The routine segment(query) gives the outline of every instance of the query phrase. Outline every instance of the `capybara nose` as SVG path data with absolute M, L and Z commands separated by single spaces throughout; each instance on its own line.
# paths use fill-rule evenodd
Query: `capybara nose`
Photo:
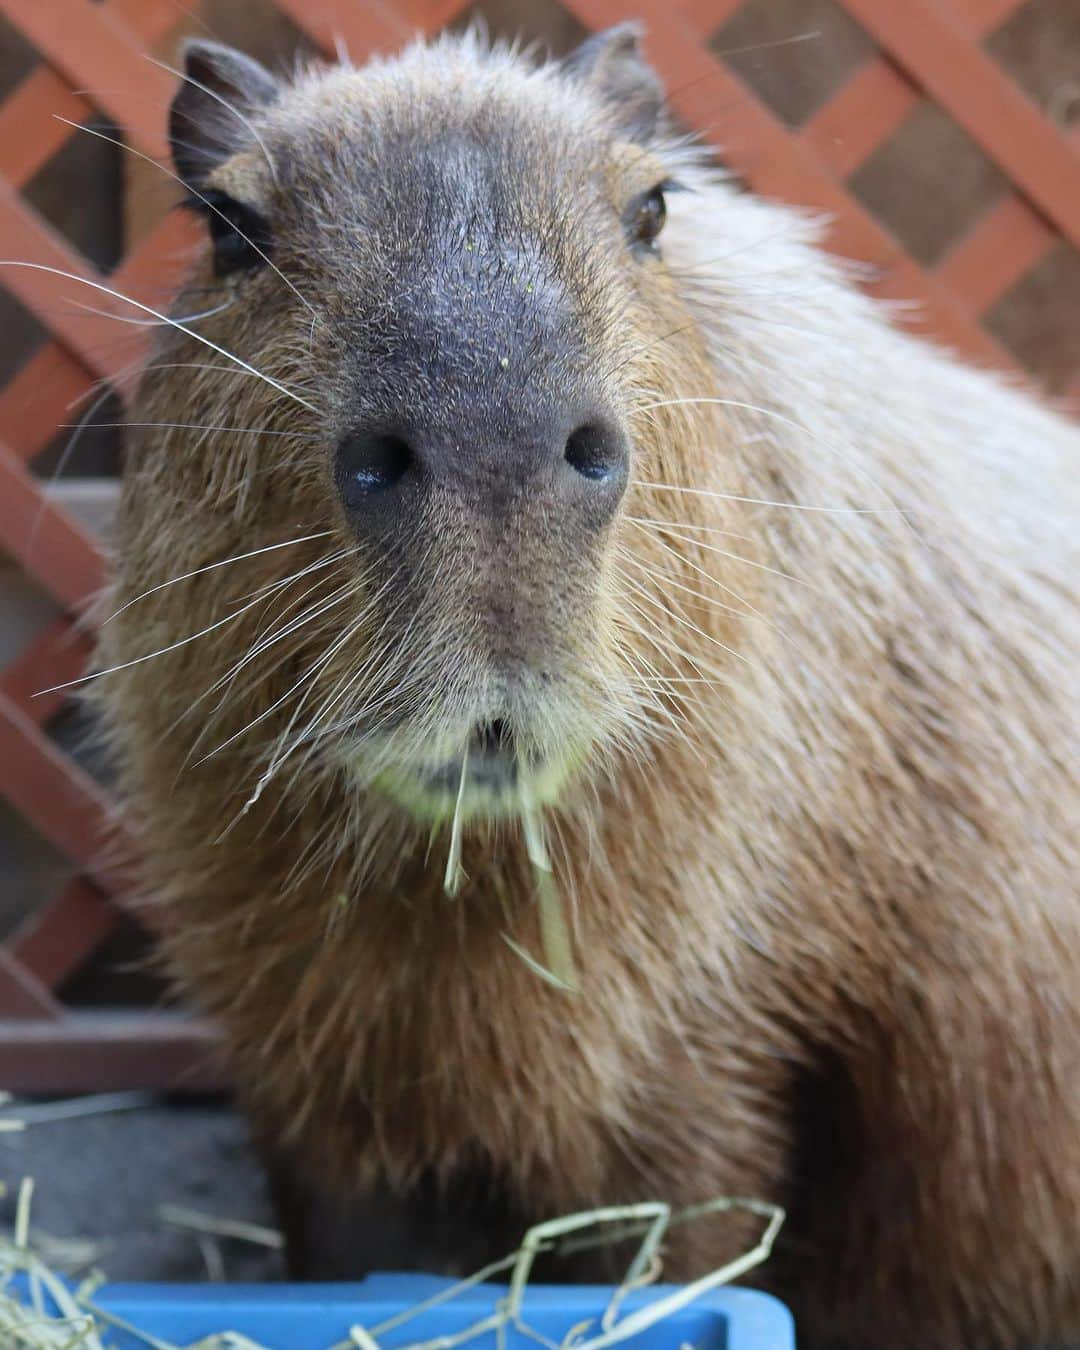
M 596 529 L 609 521 L 625 489 L 629 475 L 630 439 L 619 418 L 604 410 L 584 417 L 551 417 L 527 426 L 484 427 L 484 419 L 463 419 L 455 425 L 442 419 L 429 427 L 398 422 L 354 428 L 342 438 L 336 453 L 336 481 L 346 511 L 360 527 L 365 519 L 387 523 L 399 515 L 405 520 L 422 506 L 425 496 L 437 490 L 471 496 L 480 507 L 526 509 L 534 502 L 563 508 Z

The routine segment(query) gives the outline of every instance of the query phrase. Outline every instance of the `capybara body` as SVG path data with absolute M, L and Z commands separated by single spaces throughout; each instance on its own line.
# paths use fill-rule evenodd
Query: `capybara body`
M 630 30 L 614 30 L 559 64 L 451 37 L 363 69 L 310 70 L 284 85 L 238 54 L 196 44 L 173 113 L 174 155 L 213 236 L 143 377 L 118 525 L 114 611 L 101 633 L 102 689 L 148 899 L 162 910 L 166 954 L 181 984 L 220 1022 L 237 1087 L 266 1143 L 339 1208 L 375 1195 L 439 1206 L 462 1261 L 502 1254 L 511 1231 L 564 1211 L 647 1198 L 688 1205 L 726 1194 L 783 1204 L 789 1216 L 773 1257 L 753 1278 L 790 1301 L 808 1348 L 1021 1347 L 1080 1336 L 1080 816 L 1077 780 L 1077 432 L 1026 394 L 898 331 L 816 245 L 812 222 L 739 191 L 664 128 L 658 89 Z M 664 1269 L 671 1279 L 699 1274 L 752 1243 L 761 1223 L 729 1217 L 672 1229 Z M 445 1206 L 463 1191 L 497 1198 L 504 1222 L 467 1237 Z M 373 1258 L 343 1225 L 336 1271 Z

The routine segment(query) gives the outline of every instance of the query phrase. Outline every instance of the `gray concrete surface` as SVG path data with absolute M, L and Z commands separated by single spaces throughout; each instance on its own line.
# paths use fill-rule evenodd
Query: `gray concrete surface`
M 180 1206 L 219 1219 L 242 1221 L 272 1227 L 273 1221 L 260 1170 L 241 1120 L 227 1106 L 216 1103 L 156 1103 L 142 1108 L 64 1119 L 32 1119 L 37 1111 L 49 1115 L 49 1106 L 17 1103 L 4 1108 L 2 1116 L 29 1118 L 29 1125 L 20 1133 L 0 1133 L 0 1177 L 6 1190 L 0 1202 L 0 1226 L 10 1231 L 19 1184 L 26 1175 L 35 1179 L 31 1226 L 46 1254 L 52 1239 L 77 1239 L 95 1244 L 94 1262 L 111 1280 L 205 1280 L 214 1275 L 234 1281 L 261 1281 L 283 1278 L 279 1253 L 235 1238 L 213 1237 L 210 1249 L 190 1231 L 169 1226 L 158 1214 L 161 1205 Z

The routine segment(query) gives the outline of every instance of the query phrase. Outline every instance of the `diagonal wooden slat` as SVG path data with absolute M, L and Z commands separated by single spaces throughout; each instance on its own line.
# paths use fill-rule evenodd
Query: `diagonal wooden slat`
M 341 43 L 353 62 L 358 63 L 375 53 L 393 51 L 415 34 L 418 25 L 411 23 L 399 7 L 376 0 L 367 0 L 363 3 L 336 3 L 332 0 L 277 0 L 278 6 L 326 53 L 333 54 Z
M 31 473 L 14 453 L 0 442 L 0 542 L 8 553 L 66 609 L 77 614 L 84 610 L 101 588 L 104 580 L 102 561 L 95 543 L 63 508 L 45 495 Z
M 1080 246 L 1080 156 L 976 42 L 960 22 L 932 0 L 904 0 L 904 4 L 883 4 L 878 0 L 841 0 L 844 6 L 890 54 L 967 132 L 1075 246 Z
M 10 445 L 23 459 L 31 459 L 56 434 L 61 422 L 76 422 L 90 406 L 84 399 L 94 380 L 81 361 L 57 341 L 44 345 L 0 393 L 0 424 Z M 201 244 L 202 234 L 197 222 L 187 213 L 176 211 L 168 214 L 128 257 L 109 280 L 110 287 L 167 313 L 171 294 L 187 266 L 193 248 Z M 126 308 L 129 316 L 140 317 L 138 311 L 115 301 L 116 319 L 101 318 L 102 331 L 119 334 L 110 343 L 116 363 L 112 372 L 115 385 L 121 393 L 150 343 L 152 328 L 126 324 L 120 312 Z M 96 296 L 104 305 L 112 303 L 107 297 Z
M 160 46 L 165 38 L 184 20 L 194 17 L 195 12 L 176 0 L 108 0 L 109 11 L 133 32 L 137 34 L 146 49 Z
M 919 102 L 919 96 L 908 81 L 885 58 L 876 58 L 862 65 L 798 132 L 800 140 L 815 152 L 820 161 L 838 178 L 846 178 L 898 129 Z
M 1054 247 L 1058 238 L 1050 226 L 1018 196 L 1010 194 L 984 215 L 968 233 L 948 253 L 936 269 L 936 275 L 952 292 L 962 297 L 975 312 L 983 313 L 1007 290 L 1018 281 Z
M 686 20 L 702 33 L 706 41 L 743 6 L 746 0 L 681 0 L 678 8 Z
M 56 1021 L 63 1018 L 62 1005 L 57 1001 L 43 982 L 25 967 L 9 950 L 0 945 L 0 1018 L 11 1019 L 42 1019 Z
M 829 99 L 800 130 L 801 137 L 837 177 L 846 178 L 897 130 L 923 97 L 915 85 L 884 56 L 878 55 L 863 64 Z M 945 0 L 946 5 L 977 39 L 981 37 L 1019 7 L 1023 0 Z
M 0 174 L 17 187 L 23 187 L 64 144 L 71 134 L 71 128 L 58 118 L 79 121 L 93 114 L 93 107 L 86 99 L 69 91 L 64 82 L 47 67 L 39 67 L 28 75 L 0 107 Z
M 66 618 L 61 618 L 46 627 L 0 674 L 0 690 L 31 720 L 40 727 L 45 726 L 67 701 L 68 695 L 62 690 L 44 693 L 47 688 L 79 679 L 84 672 L 90 655 L 91 643 L 90 635 Z
M 0 284 L 13 293 L 95 373 L 115 379 L 125 364 L 114 353 L 115 327 L 106 318 L 79 311 L 72 300 L 105 309 L 110 298 L 92 287 L 39 267 L 45 267 L 96 283 L 101 281 L 53 228 L 4 183 L 0 181 L 0 236 L 3 240 L 5 265 L 0 268 Z
M 0 761 L 4 766 L 0 794 L 46 838 L 107 892 L 123 893 L 123 875 L 108 859 L 108 847 L 113 834 L 110 824 L 110 802 L 102 789 L 44 736 L 38 727 L 4 694 L 0 692 Z
M 54 6 L 36 0 L 0 0 L 0 10 L 75 88 L 85 90 L 95 104 L 124 129 L 138 147 L 157 158 L 167 151 L 166 114 L 173 89 L 173 78 L 145 58 L 141 37 L 105 5 L 69 3 L 64 6 L 62 22 Z
M 980 35 L 990 32 L 1000 26 L 1025 4 L 1029 0 L 943 0 L 944 9 L 972 32 Z
M 8 950 L 23 968 L 49 989 L 55 989 L 81 966 L 116 928 L 120 918 L 120 910 L 108 901 L 96 887 L 83 877 L 74 877 L 56 898 L 27 918 L 6 943 Z
M 78 415 L 76 406 L 94 383 L 94 376 L 61 344 L 51 341 L 42 345 L 0 393 L 0 429 L 12 449 L 24 460 L 32 459 L 55 436 L 59 420 L 71 420 Z
M 21 188 L 74 133 L 60 118 L 81 122 L 98 112 L 91 99 L 70 89 L 68 83 L 48 65 L 42 65 L 30 73 L 0 107 L 0 175 Z M 182 17 L 170 0 L 153 3 L 148 0 L 134 0 L 120 5 L 114 0 L 112 7 L 146 45 L 158 42 Z
M 196 252 L 205 246 L 205 226 L 190 212 L 177 209 L 167 213 L 128 255 L 109 280 L 114 289 L 167 314 L 174 295 Z M 146 318 L 129 308 L 128 315 L 135 317 Z M 121 304 L 117 304 L 118 311 L 126 308 Z

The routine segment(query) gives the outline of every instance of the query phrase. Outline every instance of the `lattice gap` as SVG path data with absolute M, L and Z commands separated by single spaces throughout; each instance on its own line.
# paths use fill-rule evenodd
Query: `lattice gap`
M 724 61 L 778 117 L 791 127 L 802 126 L 876 50 L 874 42 L 836 0 L 749 0 L 709 39 L 708 48 Z

